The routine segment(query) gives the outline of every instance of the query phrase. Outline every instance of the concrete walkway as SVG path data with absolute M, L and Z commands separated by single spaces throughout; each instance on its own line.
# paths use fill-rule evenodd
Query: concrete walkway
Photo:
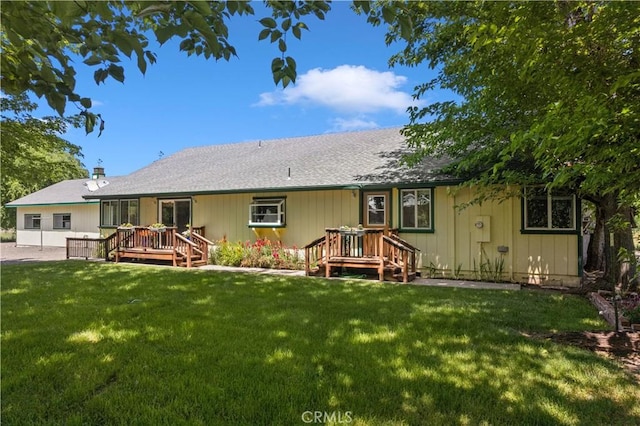
M 422 278 L 417 278 L 408 285 L 416 285 L 442 287 L 451 287 L 460 288 L 481 289 L 506 290 L 520 290 L 522 285 L 511 283 L 493 283 L 477 281 Z M 201 270 L 222 271 L 241 273 L 268 274 L 274 275 L 297 276 L 305 276 L 304 271 L 294 270 L 278 270 L 257 268 L 232 267 L 215 265 L 208 265 L 197 268 Z M 334 279 L 354 279 L 352 278 L 331 278 Z M 403 285 L 402 283 L 388 282 L 390 283 Z
M 17 246 L 15 243 L 1 243 L 0 248 L 0 261 L 1 265 L 28 262 L 49 261 L 66 260 L 66 249 L 62 247 Z M 418 278 L 408 284 L 413 285 L 417 285 L 441 287 L 449 287 L 479 289 L 516 290 L 520 290 L 521 286 L 518 284 L 506 283 L 492 283 L 476 281 L 457 280 Z M 263 274 L 289 276 L 305 276 L 304 271 L 296 270 L 278 270 L 258 268 L 249 268 L 231 267 L 215 265 L 206 265 L 198 268 L 198 270 L 215 271 L 223 271 L 241 273 Z M 144 265 L 142 262 L 136 265 Z M 350 279 L 348 278 L 336 278 L 339 279 Z

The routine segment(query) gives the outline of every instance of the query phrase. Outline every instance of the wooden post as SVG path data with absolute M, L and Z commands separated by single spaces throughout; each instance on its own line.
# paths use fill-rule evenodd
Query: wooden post
M 379 259 L 379 268 L 378 266 L 379 279 L 380 281 L 384 281 L 384 259 L 383 252 L 384 242 L 384 238 L 383 240 L 384 233 L 378 233 L 379 239 L 379 253 L 378 251 Z
M 408 281 L 408 265 L 407 252 L 404 248 L 402 251 L 403 275 L 403 283 L 407 283 Z
M 331 268 L 329 263 L 330 255 L 330 240 L 331 236 L 329 230 L 326 231 L 325 252 L 325 277 L 328 278 L 331 276 Z
M 120 234 L 118 229 L 116 229 L 116 263 L 120 262 L 119 261 L 120 240 Z

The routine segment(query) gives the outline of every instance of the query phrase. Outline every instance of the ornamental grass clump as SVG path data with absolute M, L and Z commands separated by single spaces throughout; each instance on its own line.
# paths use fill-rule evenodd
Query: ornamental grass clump
M 297 247 L 288 248 L 279 241 L 273 242 L 266 238 L 257 240 L 253 243 L 249 241 L 243 242 L 231 243 L 224 239 L 218 242 L 216 248 L 212 250 L 210 257 L 210 263 L 227 266 L 254 267 L 276 269 L 302 269 L 303 265 L 303 259 L 299 254 Z

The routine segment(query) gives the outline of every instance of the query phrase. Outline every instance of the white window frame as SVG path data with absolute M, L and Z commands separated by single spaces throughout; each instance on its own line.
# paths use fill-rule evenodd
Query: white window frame
M 285 198 L 278 197 L 276 198 L 255 198 L 249 207 L 249 227 L 284 227 L 286 223 L 285 216 Z
M 540 199 L 544 199 L 544 197 L 537 195 L 529 196 L 529 191 L 534 190 L 540 190 L 540 187 L 526 187 L 523 205 L 523 230 L 528 231 L 567 232 L 575 232 L 577 229 L 576 211 L 577 205 L 576 196 L 573 194 L 558 194 L 550 191 L 546 191 L 546 226 L 529 226 L 529 200 Z M 553 212 L 554 204 L 560 201 L 571 201 L 571 220 L 572 226 L 567 228 L 563 227 L 555 227 L 553 223 Z
M 400 228 L 404 230 L 429 231 L 433 231 L 433 188 L 409 188 L 400 190 Z M 414 223 L 416 225 L 409 226 L 404 223 L 404 196 L 408 193 L 413 193 L 415 201 L 419 198 L 419 193 L 427 193 L 428 197 L 428 226 L 419 226 L 418 213 L 418 206 L 417 202 L 413 205 Z
M 62 230 L 71 230 L 71 213 L 53 213 L 53 229 Z
M 24 217 L 24 229 L 41 229 L 41 214 L 25 214 Z M 35 221 L 37 221 L 37 226 L 35 225 Z
M 371 191 L 363 193 L 363 221 L 365 227 L 376 228 L 382 228 L 388 225 L 390 212 L 389 208 L 390 196 L 389 192 L 386 191 L 382 192 Z M 379 209 L 372 205 L 370 201 L 374 198 L 382 198 L 383 200 L 382 208 Z M 382 213 L 382 221 L 373 223 L 371 221 L 371 214 L 376 214 L 378 213 Z

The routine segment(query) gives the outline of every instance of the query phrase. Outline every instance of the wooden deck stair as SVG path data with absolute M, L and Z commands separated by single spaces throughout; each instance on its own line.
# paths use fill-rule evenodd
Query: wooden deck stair
M 192 267 L 206 265 L 208 260 L 209 247 L 214 244 L 204 237 L 204 228 L 193 228 L 189 237 L 182 236 L 175 227 L 168 227 L 160 231 L 147 227 L 133 227 L 131 228 L 119 228 L 116 232 L 115 243 L 113 248 L 115 261 L 118 262 L 122 259 L 155 260 L 172 262 L 173 266 Z
M 325 235 L 305 246 L 305 271 L 307 275 L 317 275 L 323 273 L 325 277 L 330 277 L 333 271 L 339 268 L 356 269 L 371 269 L 377 271 L 378 277 L 381 281 L 387 279 L 408 282 L 416 278 L 416 254 L 419 250 L 397 236 L 394 230 L 390 232 L 383 229 L 346 229 L 327 228 Z

